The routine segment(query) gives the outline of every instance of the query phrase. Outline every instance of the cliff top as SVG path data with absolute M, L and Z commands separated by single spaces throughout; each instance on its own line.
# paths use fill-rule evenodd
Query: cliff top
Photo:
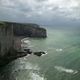
M 35 25 L 39 27 L 39 25 L 34 23 L 26 23 L 14 22 L 4 21 L 0 21 L 0 23 L 1 25 L 6 23 L 9 24 L 16 24 L 25 25 L 29 25 L 30 26 Z

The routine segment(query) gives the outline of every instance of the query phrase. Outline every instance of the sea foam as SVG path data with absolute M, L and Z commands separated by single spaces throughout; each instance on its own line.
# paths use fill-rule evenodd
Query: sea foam
M 64 72 L 72 74 L 75 74 L 79 72 L 77 70 L 69 69 L 66 68 L 61 66 L 55 66 L 54 68 L 60 72 Z

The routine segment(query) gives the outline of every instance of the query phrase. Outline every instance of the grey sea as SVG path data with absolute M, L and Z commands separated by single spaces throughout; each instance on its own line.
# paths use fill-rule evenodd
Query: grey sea
M 38 57 L 34 55 L 30 55 L 22 58 L 20 58 L 14 61 L 5 67 L 3 71 L 2 71 L 0 75 L 1 75 L 4 80 L 80 80 L 80 28 L 78 27 L 53 27 L 55 28 L 51 27 L 46 27 L 48 35 L 49 36 L 45 39 L 29 38 L 25 38 L 24 40 L 25 44 L 21 45 L 24 46 L 26 48 L 27 46 L 33 50 L 34 51 L 44 51 L 48 54 L 44 55 L 40 56 L 42 57 Z

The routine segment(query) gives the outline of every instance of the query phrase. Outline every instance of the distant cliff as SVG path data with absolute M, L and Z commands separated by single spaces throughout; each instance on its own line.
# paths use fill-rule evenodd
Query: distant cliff
M 46 29 L 40 27 L 39 25 L 30 23 L 24 24 L 26 23 L 18 23 L 6 22 L 6 24 L 9 24 L 13 26 L 13 31 L 15 36 L 22 36 L 29 37 L 42 38 L 46 38 L 47 36 L 47 34 Z

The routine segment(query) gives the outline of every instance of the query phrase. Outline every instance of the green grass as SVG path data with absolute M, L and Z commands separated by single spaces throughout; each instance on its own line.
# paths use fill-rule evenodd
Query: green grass
M 5 22 L 0 22 L 0 26 L 4 26 L 5 24 Z

